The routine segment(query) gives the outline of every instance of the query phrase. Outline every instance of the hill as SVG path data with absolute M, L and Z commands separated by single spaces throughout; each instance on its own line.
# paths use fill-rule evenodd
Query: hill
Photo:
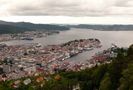
M 15 33 L 20 33 L 26 31 L 30 31 L 41 30 L 45 31 L 54 30 L 69 30 L 69 28 L 65 26 L 50 24 L 35 24 L 27 22 L 17 22 L 19 23 L 10 22 L 0 21 L 0 34 Z
M 0 24 L 0 34 L 5 34 L 12 33 L 10 34 L 17 33 L 22 33 L 22 32 L 31 30 L 31 29 L 20 27 L 9 25 Z
M 78 25 L 68 25 L 68 27 L 73 28 L 87 29 L 99 30 L 104 31 L 133 31 L 133 25 L 92 25 L 84 24 L 80 24 Z
M 18 33 L 26 31 L 30 31 L 41 30 L 45 31 L 56 30 L 62 31 L 64 30 L 68 30 L 72 28 L 88 29 L 98 30 L 105 31 L 132 31 L 133 29 L 133 25 L 91 25 L 87 24 L 71 25 L 67 25 L 51 24 L 36 24 L 28 22 L 12 22 L 0 21 L 0 34 L 13 33 Z

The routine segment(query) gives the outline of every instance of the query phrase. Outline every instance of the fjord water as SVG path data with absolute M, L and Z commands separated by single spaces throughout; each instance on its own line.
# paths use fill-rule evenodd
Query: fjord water
M 15 40 L 4 42 L 1 43 L 5 43 L 9 45 L 18 45 L 23 44 L 36 43 L 40 43 L 44 45 L 48 45 L 59 44 L 67 42 L 72 40 L 79 39 L 95 38 L 99 39 L 104 47 L 108 47 L 111 43 L 113 43 L 119 46 L 120 47 L 126 47 L 133 43 L 133 31 L 101 31 L 97 30 L 81 29 L 77 29 L 73 28 L 73 29 L 65 31 L 62 31 L 58 34 L 51 35 L 46 37 L 40 38 L 36 38 L 32 41 L 20 40 Z
M 100 40 L 101 42 L 102 48 L 98 49 L 95 49 L 91 51 L 84 52 L 70 59 L 70 60 L 74 62 L 83 61 L 83 62 L 87 60 L 85 59 L 90 59 L 92 55 L 96 54 L 95 53 L 108 48 L 110 47 L 112 43 L 115 44 L 120 47 L 127 47 L 132 44 L 133 44 L 133 31 L 101 31 L 97 30 L 81 29 L 77 29 L 73 28 L 70 30 L 66 31 L 62 31 L 58 34 L 51 35 L 46 37 L 40 38 L 36 38 L 32 41 L 18 40 L 16 40 L 4 42 L 5 43 L 8 45 L 13 45 L 24 44 L 37 43 L 41 43 L 43 45 L 52 45 L 64 43 L 72 40 L 79 39 L 96 38 Z

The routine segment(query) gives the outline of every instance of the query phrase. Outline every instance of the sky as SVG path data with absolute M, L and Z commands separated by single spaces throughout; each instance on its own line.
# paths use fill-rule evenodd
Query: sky
M 73 24 L 133 24 L 133 0 L 0 0 L 0 20 L 12 21 L 17 22 L 21 21 L 37 23 L 46 23 Z

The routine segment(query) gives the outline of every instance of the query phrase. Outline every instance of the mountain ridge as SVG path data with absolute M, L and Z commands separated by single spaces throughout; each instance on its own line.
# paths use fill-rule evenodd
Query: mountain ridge
M 44 30 L 42 31 L 56 30 L 61 30 L 59 31 L 65 30 L 69 30 L 69 27 L 59 25 L 49 24 L 35 24 L 28 22 L 10 22 L 2 21 L 1 19 L 0 24 L 0 34 L 16 33 L 19 33 L 27 31 Z
M 125 25 L 117 24 L 111 25 L 107 25 L 101 24 L 103 25 L 97 24 L 80 24 L 76 25 L 60 24 L 37 24 L 29 22 L 9 22 L 0 20 L 0 34 L 16 33 L 19 33 L 27 31 L 32 31 L 41 30 L 45 31 L 56 30 L 60 31 L 69 30 L 72 28 L 81 29 L 90 29 L 94 30 L 107 31 L 133 31 L 133 25 Z

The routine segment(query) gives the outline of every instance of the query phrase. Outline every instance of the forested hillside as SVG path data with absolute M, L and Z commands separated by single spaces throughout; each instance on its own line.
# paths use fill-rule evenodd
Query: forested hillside
M 42 31 L 48 31 L 53 30 L 51 31 L 58 30 L 60 31 L 65 30 L 69 30 L 69 28 L 65 26 L 50 24 L 35 24 L 27 22 L 17 22 L 19 23 L 10 22 L 0 21 L 0 34 L 16 33 L 21 33 L 22 32 L 29 31 L 42 30 L 40 31 L 44 30 Z

